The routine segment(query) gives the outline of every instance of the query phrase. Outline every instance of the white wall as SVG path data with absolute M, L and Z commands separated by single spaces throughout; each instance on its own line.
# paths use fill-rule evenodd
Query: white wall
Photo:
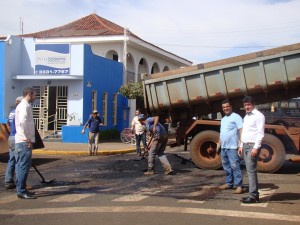
M 22 46 L 22 50 L 21 54 L 22 60 L 21 64 L 22 68 L 21 74 L 28 75 L 32 75 L 34 74 L 35 64 L 35 43 L 33 39 L 31 38 L 27 38 L 22 40 L 23 45 Z
M 82 77 L 84 70 L 84 60 L 83 62 L 84 54 L 84 45 L 82 44 L 78 44 L 74 45 L 71 45 L 70 48 L 71 66 L 70 71 L 70 75 L 81 75 Z
M 18 84 L 13 80 L 11 79 L 11 75 L 19 74 L 21 70 L 21 49 L 22 43 L 21 39 L 13 36 L 10 37 L 11 40 L 6 44 L 5 51 L 5 65 L 4 74 L 5 78 L 4 80 L 5 84 L 4 97 L 3 102 L 4 100 L 4 116 L 8 116 L 9 112 L 15 107 L 15 101 L 18 96 L 22 95 L 22 90 Z
M 69 115 L 73 113 L 77 114 L 78 118 L 77 119 L 84 123 L 83 119 L 83 85 L 82 81 L 71 81 L 69 82 L 68 95 L 68 113 Z

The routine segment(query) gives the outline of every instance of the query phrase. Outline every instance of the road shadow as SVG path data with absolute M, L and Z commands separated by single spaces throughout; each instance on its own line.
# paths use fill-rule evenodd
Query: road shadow
M 300 193 L 293 193 L 289 192 L 285 192 L 283 193 L 275 193 L 270 200 L 270 202 L 279 202 L 285 204 L 296 204 L 296 202 L 292 202 L 290 201 L 295 201 L 300 199 Z

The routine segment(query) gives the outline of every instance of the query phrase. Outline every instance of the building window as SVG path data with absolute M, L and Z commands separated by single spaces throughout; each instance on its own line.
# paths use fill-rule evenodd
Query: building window
M 107 104 L 108 94 L 109 93 L 105 92 L 103 94 L 103 100 L 102 98 L 103 106 L 103 110 L 102 114 L 103 118 L 103 125 L 106 126 L 107 124 Z
M 113 95 L 113 125 L 117 125 L 117 96 L 118 96 L 115 92 Z
M 113 59 L 114 61 L 118 61 L 118 55 L 114 54 L 113 55 Z
M 97 110 L 97 92 L 98 91 L 94 90 L 92 92 L 92 111 L 95 110 Z
M 133 72 L 127 71 L 127 83 L 135 82 L 135 77 Z

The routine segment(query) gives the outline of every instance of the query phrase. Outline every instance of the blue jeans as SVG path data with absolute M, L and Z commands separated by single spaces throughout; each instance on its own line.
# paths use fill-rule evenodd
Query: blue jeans
M 14 180 L 15 168 L 16 162 L 14 154 L 15 148 L 15 137 L 13 136 L 9 136 L 9 159 L 7 165 L 6 173 L 5 178 L 5 183 L 9 183 L 13 184 L 15 183 Z
M 27 146 L 29 145 L 25 142 L 21 142 L 23 143 L 16 143 L 15 148 L 16 169 L 16 186 L 17 192 L 18 194 L 22 194 L 26 193 L 26 184 L 29 171 L 30 167 L 31 167 L 32 155 L 32 149 Z
M 253 148 L 254 144 L 255 143 L 250 143 L 252 144 L 244 144 L 243 147 L 244 159 L 248 177 L 249 187 L 249 197 L 255 198 L 259 196 L 258 187 L 258 182 L 256 166 L 257 168 L 257 162 L 259 153 L 258 151 L 258 155 L 254 157 L 251 156 L 251 152 Z
M 137 154 L 140 154 L 141 152 L 140 142 L 142 141 L 144 148 L 147 146 L 146 141 L 146 134 L 145 132 L 139 135 L 137 134 L 135 134 L 136 140 L 136 150 Z
M 226 149 L 222 148 L 221 152 L 221 156 L 223 168 L 225 172 L 226 176 L 225 182 L 228 186 L 229 187 L 243 187 L 243 177 L 242 172 L 240 166 L 240 160 L 237 151 L 237 149 Z

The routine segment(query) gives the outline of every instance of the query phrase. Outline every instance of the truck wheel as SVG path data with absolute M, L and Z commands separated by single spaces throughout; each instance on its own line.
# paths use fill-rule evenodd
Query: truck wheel
M 269 134 L 265 134 L 264 139 L 263 137 L 262 145 L 258 159 L 257 171 L 262 172 L 271 173 L 275 172 L 280 169 L 283 164 L 285 161 L 285 149 L 282 143 L 276 136 Z
M 204 131 L 199 133 L 192 139 L 190 153 L 192 161 L 199 167 L 205 169 L 217 169 L 221 168 L 222 165 L 220 155 L 217 154 L 215 150 L 217 146 L 217 143 L 219 139 L 219 133 L 215 131 Z

